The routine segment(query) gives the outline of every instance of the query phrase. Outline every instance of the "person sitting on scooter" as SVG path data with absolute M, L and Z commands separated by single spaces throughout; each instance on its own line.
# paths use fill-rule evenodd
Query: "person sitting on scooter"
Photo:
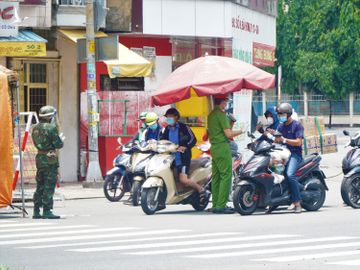
M 174 108 L 169 108 L 165 115 L 168 125 L 165 129 L 162 135 L 161 139 L 170 141 L 178 145 L 179 145 L 178 151 L 175 155 L 175 164 L 179 177 L 180 182 L 184 185 L 192 188 L 197 191 L 200 195 L 204 197 L 206 193 L 204 188 L 195 182 L 189 179 L 189 173 L 191 161 L 191 149 L 195 146 L 197 141 L 190 127 L 183 123 L 179 122 L 180 114 L 178 110 Z
M 304 129 L 301 123 L 291 118 L 293 111 L 292 106 L 288 103 L 283 103 L 279 105 L 278 110 L 279 119 L 281 124 L 279 125 L 278 130 L 282 135 L 281 137 L 276 137 L 275 140 L 276 143 L 281 143 L 287 146 L 287 147 L 291 153 L 291 155 L 286 166 L 285 172 L 285 176 L 289 186 L 291 192 L 291 196 L 292 204 L 288 209 L 295 210 L 295 213 L 301 213 L 301 207 L 300 203 L 301 199 L 299 187 L 296 175 L 296 172 L 303 159 L 302 156 L 302 143 L 304 136 Z
M 264 114 L 265 118 L 266 118 L 267 126 L 265 130 L 263 128 L 261 124 L 261 126 L 257 126 L 257 130 L 261 133 L 262 133 L 262 136 L 259 137 L 258 140 L 259 141 L 265 140 L 269 142 L 270 142 L 274 141 L 268 137 L 268 134 L 270 134 L 277 130 L 280 123 L 279 122 L 278 115 L 276 111 L 278 109 L 275 107 L 269 107 Z
M 141 112 L 139 116 L 137 121 L 141 122 L 140 123 L 140 127 L 138 132 L 133 139 L 133 142 L 137 141 L 141 142 L 145 140 L 145 136 L 147 127 L 145 123 L 147 112 Z
M 149 112 L 146 116 L 145 123 L 147 127 L 145 135 L 145 141 L 152 140 L 159 140 L 161 137 L 162 132 L 162 128 L 160 124 L 159 123 L 159 118 L 157 114 L 153 112 Z

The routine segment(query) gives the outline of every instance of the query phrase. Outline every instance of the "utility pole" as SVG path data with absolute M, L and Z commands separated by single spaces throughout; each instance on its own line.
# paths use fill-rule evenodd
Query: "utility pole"
M 87 62 L 87 91 L 86 89 L 87 96 L 88 118 L 88 145 L 89 161 L 87 171 L 86 180 L 83 185 L 85 187 L 91 187 L 99 185 L 103 179 L 102 178 L 99 161 L 98 142 L 98 128 L 97 123 L 100 119 L 96 110 L 97 106 L 96 83 L 96 70 L 95 47 L 94 13 L 94 0 L 87 0 L 86 5 L 86 40 Z
M 282 67 L 280 64 L 278 67 L 278 93 L 277 92 L 278 96 L 278 104 L 282 103 L 281 102 L 282 97 L 281 94 L 281 88 L 282 72 Z

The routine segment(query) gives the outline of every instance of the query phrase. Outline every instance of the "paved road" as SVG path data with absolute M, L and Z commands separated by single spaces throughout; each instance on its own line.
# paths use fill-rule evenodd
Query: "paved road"
M 187 270 L 200 269 L 208 270 L 215 269 L 321 269 L 360 269 L 360 212 L 343 205 L 339 193 L 341 175 L 327 180 L 330 188 L 324 208 L 315 213 L 305 212 L 300 215 L 293 214 L 284 209 L 269 215 L 259 212 L 252 216 L 244 217 L 237 214 L 228 216 L 214 215 L 210 213 L 194 213 L 190 206 L 173 206 L 153 216 L 145 216 L 141 209 L 123 205 L 122 203 L 110 203 L 104 199 L 78 200 L 57 202 L 55 211 L 63 216 L 62 220 L 54 221 L 23 219 L 15 215 L 3 211 L 0 215 L 0 265 L 9 266 L 13 269 L 92 269 L 160 270 L 177 269 Z M 323 166 L 328 176 L 336 175 L 340 168 L 340 162 L 346 150 L 341 147 L 338 154 L 324 156 Z M 340 139 L 341 145 L 347 140 Z

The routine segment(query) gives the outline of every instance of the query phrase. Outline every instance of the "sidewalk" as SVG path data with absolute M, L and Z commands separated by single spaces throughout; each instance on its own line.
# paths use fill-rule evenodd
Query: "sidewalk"
M 61 183 L 60 188 L 56 188 L 55 193 L 54 200 L 77 200 L 84 199 L 105 198 L 103 188 L 83 188 L 82 183 L 80 182 L 74 182 L 70 183 Z M 25 201 L 31 201 L 35 190 L 35 185 L 31 184 L 25 186 Z M 17 189 L 13 194 L 13 201 L 18 203 L 21 199 L 21 192 Z

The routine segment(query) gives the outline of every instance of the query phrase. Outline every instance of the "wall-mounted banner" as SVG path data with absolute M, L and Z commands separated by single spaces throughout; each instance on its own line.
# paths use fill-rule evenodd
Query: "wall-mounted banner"
M 46 43 L 38 42 L 0 42 L 0 56 L 9 56 L 7 57 L 16 56 L 46 56 Z
M 0 2 L 0 36 L 2 37 L 17 36 L 18 34 L 18 24 L 20 21 L 18 14 L 19 7 L 19 3 L 17 2 Z

